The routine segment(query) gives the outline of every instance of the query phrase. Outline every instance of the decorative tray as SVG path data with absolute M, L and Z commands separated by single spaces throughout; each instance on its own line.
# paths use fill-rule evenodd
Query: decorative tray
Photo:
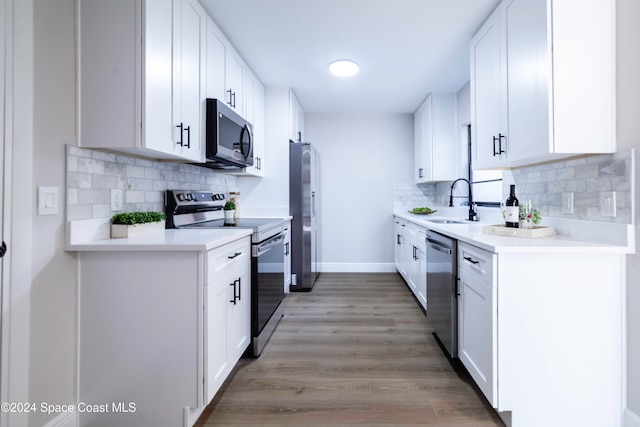
M 498 225 L 490 225 L 482 227 L 485 234 L 489 234 L 512 237 L 531 238 L 536 238 L 549 237 L 555 235 L 555 231 L 553 227 L 535 226 L 529 229 L 523 228 L 515 228 L 507 227 L 503 223 Z
M 432 214 L 437 212 L 437 210 L 432 210 L 429 208 L 415 208 L 413 209 L 408 211 L 409 213 L 414 214 L 421 215 L 425 215 Z

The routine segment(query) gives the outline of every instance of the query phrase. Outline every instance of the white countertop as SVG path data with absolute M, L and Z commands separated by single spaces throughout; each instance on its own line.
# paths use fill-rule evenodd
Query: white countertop
M 443 224 L 430 222 L 429 219 L 445 218 L 450 219 L 464 220 L 467 210 L 438 208 L 438 212 L 427 216 L 411 214 L 406 210 L 394 209 L 394 215 L 431 230 L 495 253 L 611 253 L 627 254 L 635 252 L 634 232 L 633 225 L 557 219 L 549 219 L 540 225 L 553 226 L 556 231 L 556 235 L 551 237 L 535 238 L 525 238 L 498 236 L 484 233 L 482 228 L 487 225 L 496 225 L 502 223 L 496 215 L 484 215 L 480 212 L 481 221 L 462 224 Z
M 174 229 L 154 231 L 148 233 L 132 236 L 128 238 L 110 238 L 110 219 L 104 219 L 67 222 L 66 230 L 65 251 L 207 251 L 252 234 L 252 229 L 225 228 L 221 229 Z

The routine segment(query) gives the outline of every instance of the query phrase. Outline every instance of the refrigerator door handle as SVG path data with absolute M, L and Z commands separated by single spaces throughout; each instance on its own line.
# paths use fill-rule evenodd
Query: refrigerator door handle
M 314 217 L 316 216 L 316 206 L 315 191 L 313 191 L 311 192 L 312 200 L 312 209 L 311 216 Z

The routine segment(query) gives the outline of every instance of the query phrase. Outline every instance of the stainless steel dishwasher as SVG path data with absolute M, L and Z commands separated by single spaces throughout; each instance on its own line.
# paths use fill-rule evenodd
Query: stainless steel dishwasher
M 427 285 L 427 318 L 441 344 L 452 358 L 456 358 L 458 349 L 457 316 L 457 240 L 432 231 L 428 231 L 426 235 Z

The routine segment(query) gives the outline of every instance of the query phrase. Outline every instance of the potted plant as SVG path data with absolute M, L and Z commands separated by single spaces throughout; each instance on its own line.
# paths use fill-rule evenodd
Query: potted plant
M 225 219 L 225 224 L 235 224 L 235 220 L 234 219 L 236 206 L 234 202 L 232 201 L 227 201 L 223 207 L 224 211 Z
M 520 228 L 528 229 L 532 228 L 536 225 L 542 221 L 540 210 L 532 208 L 531 201 L 527 201 L 519 206 L 519 222 Z
M 148 211 L 150 212 L 141 212 L 119 213 L 114 215 L 111 219 L 111 238 L 125 238 L 144 233 L 154 231 L 161 231 L 165 229 L 165 214 L 161 212 Z

